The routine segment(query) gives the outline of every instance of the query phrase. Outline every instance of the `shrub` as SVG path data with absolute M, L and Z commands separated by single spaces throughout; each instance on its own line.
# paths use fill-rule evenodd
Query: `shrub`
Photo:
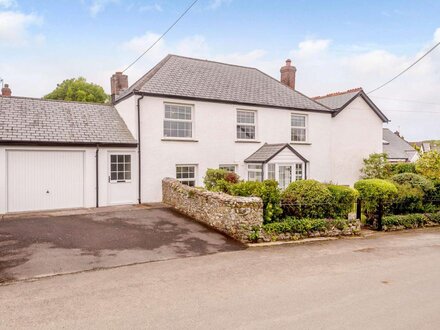
M 356 190 L 346 186 L 342 186 L 338 185 L 328 184 L 327 187 L 332 195 L 332 199 L 329 212 L 331 217 L 338 218 L 338 217 L 347 218 L 349 213 L 353 211 L 355 202 L 359 195 Z
M 440 224 L 440 212 L 436 212 L 438 213 L 429 213 L 425 215 L 429 218 L 429 219 L 431 222 L 435 222 L 439 224 Z
M 392 215 L 383 217 L 382 223 L 384 230 L 388 229 L 395 226 L 402 226 L 406 229 L 419 227 L 423 226 L 427 223 L 428 219 L 425 215 L 421 214 L 409 214 L 407 215 Z
M 370 179 L 374 178 L 385 179 L 390 176 L 390 169 L 388 163 L 388 157 L 386 153 L 374 153 L 369 156 L 369 158 L 363 160 L 364 165 L 361 171 L 361 177 L 364 179 Z
M 416 173 L 416 168 L 414 163 L 389 163 L 388 166 L 390 170 L 391 174 L 396 175 L 394 174 L 409 173 Z
M 413 187 L 409 184 L 396 184 L 398 192 L 396 197 L 387 209 L 387 213 L 398 214 L 402 214 L 422 212 L 424 211 L 423 199 L 424 195 L 421 189 Z
M 416 171 L 422 175 L 430 179 L 435 180 L 440 180 L 440 153 L 434 150 L 429 152 L 425 153 L 417 160 L 416 165 Z
M 285 233 L 289 233 L 294 234 L 296 233 L 305 235 L 311 233 L 321 231 L 325 231 L 335 227 L 340 230 L 342 230 L 348 227 L 348 219 L 337 219 L 333 220 L 321 219 L 315 219 L 307 218 L 299 219 L 291 217 L 288 217 L 283 220 L 284 221 L 271 223 L 263 225 L 263 228 L 266 233 L 270 235 L 276 235 Z
M 425 194 L 428 193 L 435 189 L 433 182 L 421 175 L 416 174 L 412 173 L 403 173 L 395 175 L 390 179 L 395 182 L 402 185 L 407 184 L 414 188 L 420 189 L 424 195 Z
M 236 173 L 227 171 L 223 169 L 208 169 L 205 175 L 204 180 L 204 184 L 206 188 L 211 191 L 221 192 L 225 192 L 225 193 L 229 192 L 230 186 L 238 182 L 239 181 L 239 177 Z
M 282 205 L 285 215 L 292 216 L 299 218 L 326 218 L 329 214 L 332 197 L 332 195 L 327 187 L 323 184 L 314 180 L 302 180 L 298 181 L 295 181 L 289 184 L 282 194 Z
M 281 205 L 281 197 L 280 190 L 276 181 L 272 180 L 266 180 L 262 182 L 248 181 L 243 181 L 233 185 L 231 185 L 229 191 L 231 195 L 238 196 L 249 196 L 260 197 L 263 202 L 263 211 L 264 223 L 267 223 L 275 221 L 280 217 L 282 213 Z
M 360 198 L 362 201 L 364 210 L 368 220 L 372 221 L 375 217 L 380 201 L 386 203 L 392 201 L 397 195 L 398 191 L 396 185 L 389 181 L 380 179 L 365 179 L 359 181 L 355 183 L 354 187 L 358 190 Z

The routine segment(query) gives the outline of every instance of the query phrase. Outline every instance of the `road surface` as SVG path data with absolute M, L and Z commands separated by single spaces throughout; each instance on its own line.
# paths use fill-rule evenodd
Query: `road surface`
M 143 264 L 104 270 L 86 272 L 0 286 L 0 329 L 36 328 L 55 329 L 65 328 L 140 329 L 258 329 L 280 328 L 307 329 L 440 329 L 440 228 L 407 232 L 382 234 L 364 239 L 347 239 L 309 244 L 258 248 Z

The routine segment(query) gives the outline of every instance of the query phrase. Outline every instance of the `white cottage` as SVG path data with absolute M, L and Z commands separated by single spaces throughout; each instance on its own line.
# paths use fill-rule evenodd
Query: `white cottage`
M 279 181 L 281 187 L 286 187 L 291 181 L 308 178 L 351 186 L 359 177 L 362 160 L 372 153 L 382 152 L 382 124 L 388 120 L 361 89 L 332 94 L 312 99 L 295 90 L 296 69 L 289 60 L 281 69 L 281 82 L 254 68 L 173 55 L 169 55 L 129 88 L 127 75 L 118 72 L 111 78 L 113 104 L 139 143 L 140 197 L 141 202 L 156 202 L 161 200 L 161 180 L 165 177 L 174 177 L 189 185 L 203 185 L 203 176 L 208 168 L 225 168 L 235 171 L 246 180 L 259 180 L 273 178 Z

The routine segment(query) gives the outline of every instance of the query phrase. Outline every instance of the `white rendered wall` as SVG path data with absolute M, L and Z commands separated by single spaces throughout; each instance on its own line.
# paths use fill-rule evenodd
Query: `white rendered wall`
M 331 165 L 333 174 L 331 180 L 334 183 L 344 185 L 353 185 L 360 177 L 360 170 L 363 165 L 363 159 L 368 157 L 371 153 L 381 153 L 383 149 L 382 136 L 383 122 L 362 98 L 358 97 L 336 116 L 333 118 L 332 129 L 332 160 Z

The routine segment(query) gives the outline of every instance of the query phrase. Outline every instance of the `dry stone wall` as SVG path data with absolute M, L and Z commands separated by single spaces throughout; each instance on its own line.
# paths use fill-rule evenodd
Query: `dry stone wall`
M 263 204 L 261 199 L 256 197 L 240 197 L 232 196 L 222 193 L 212 192 L 197 188 L 191 187 L 181 184 L 178 180 L 170 178 L 164 178 L 162 184 L 163 202 L 171 206 L 180 212 L 194 219 L 228 235 L 244 243 L 248 243 L 261 235 L 261 230 L 263 223 Z

